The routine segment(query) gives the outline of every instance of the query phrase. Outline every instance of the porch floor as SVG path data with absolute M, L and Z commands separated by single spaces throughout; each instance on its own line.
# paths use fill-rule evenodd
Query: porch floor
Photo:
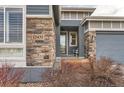
M 61 57 L 61 59 L 57 60 L 56 61 L 54 65 L 53 66 L 54 69 L 61 68 L 61 64 L 64 62 L 77 62 L 88 63 L 90 61 L 86 58 L 80 57 Z

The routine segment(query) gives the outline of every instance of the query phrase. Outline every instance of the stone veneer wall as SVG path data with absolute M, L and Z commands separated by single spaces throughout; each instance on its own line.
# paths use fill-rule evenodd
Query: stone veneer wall
M 96 32 L 94 31 L 89 31 L 85 33 L 84 36 L 84 51 L 85 57 L 89 58 L 87 57 L 91 56 L 96 56 Z
M 27 66 L 50 66 L 54 63 L 55 59 L 55 35 L 54 26 L 52 18 L 27 18 L 27 33 L 26 31 L 27 35 Z

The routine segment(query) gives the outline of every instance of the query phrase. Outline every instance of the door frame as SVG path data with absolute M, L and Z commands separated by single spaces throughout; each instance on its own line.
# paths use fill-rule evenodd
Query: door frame
M 65 50 L 66 52 L 65 55 L 67 55 L 68 56 L 68 31 L 60 31 L 60 36 L 61 36 L 61 33 L 65 33 L 66 35 L 65 35 L 65 44 L 67 45 L 65 46 L 66 49 Z M 60 42 L 62 42 L 60 41 Z M 60 48 L 62 48 L 60 47 Z M 61 37 L 60 38 L 61 38 Z M 61 40 L 61 39 L 60 39 Z M 61 44 L 60 44 L 61 45 Z M 61 52 L 60 53 L 61 53 Z

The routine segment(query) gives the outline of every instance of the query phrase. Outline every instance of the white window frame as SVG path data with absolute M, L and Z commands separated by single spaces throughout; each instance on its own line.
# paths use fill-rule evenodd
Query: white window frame
M 75 46 L 76 48 L 77 44 L 77 32 L 69 32 L 69 46 L 71 47 Z M 75 38 L 76 40 L 76 44 L 74 45 L 71 44 L 72 40 L 71 34 L 74 33 L 75 33 L 76 37 Z
M 8 57 L 2 56 L 4 57 L 0 57 L 0 60 L 18 60 L 22 62 L 17 62 L 18 64 L 16 65 L 22 66 L 26 66 L 26 6 L 24 5 L 0 5 L 0 8 L 5 10 L 3 12 L 4 14 L 4 42 L 0 42 L 0 48 L 22 48 L 23 50 L 23 56 L 21 57 Z M 22 42 L 16 42 L 10 43 L 12 42 L 7 43 L 5 40 L 6 35 L 5 37 L 5 31 L 9 28 L 5 26 L 6 25 L 5 21 L 6 15 L 5 11 L 6 13 L 5 9 L 7 8 L 22 8 L 22 18 L 23 16 L 22 21 Z M 8 36 L 7 38 L 9 38 Z
M 26 6 L 22 5 L 16 5 L 18 6 L 14 5 L 1 5 L 0 8 L 5 10 L 3 11 L 4 15 L 4 22 L 3 25 L 4 23 L 4 42 L 0 42 L 1 47 L 2 46 L 3 46 L 7 45 L 5 46 L 9 45 L 8 46 L 12 45 L 16 45 L 14 44 L 22 46 L 20 45 L 25 44 L 26 44 L 26 40 L 25 42 L 26 38 Z M 22 14 L 23 14 L 22 18 L 23 16 L 22 20 L 23 18 L 22 25 L 22 42 L 19 42 L 9 43 L 5 41 L 6 40 L 5 37 L 6 38 L 5 34 L 6 34 L 5 32 L 6 30 L 8 35 L 8 28 L 9 28 L 8 24 L 9 26 L 8 21 L 7 22 L 7 28 L 6 25 L 5 27 L 6 23 L 5 21 L 8 20 L 8 17 L 6 20 L 6 15 L 5 11 L 6 13 L 5 9 L 7 8 L 22 8 Z M 8 36 L 7 34 L 7 38 L 10 38 Z M 17 12 L 15 11 L 14 11 L 12 12 Z

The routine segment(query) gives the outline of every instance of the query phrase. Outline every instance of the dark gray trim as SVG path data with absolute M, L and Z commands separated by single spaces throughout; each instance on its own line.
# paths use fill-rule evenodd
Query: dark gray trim
M 79 57 L 84 57 L 84 39 L 83 38 L 84 37 L 84 30 L 83 30 L 83 27 L 80 25 L 80 20 L 61 20 L 61 24 L 60 25 L 61 25 L 61 31 L 65 30 L 64 31 L 77 31 L 78 32 L 78 43 L 77 43 L 78 44 L 78 49 L 79 49 Z M 78 30 L 78 31 L 77 30 Z M 77 47 L 76 47 L 77 48 Z
M 80 20 L 61 20 L 61 26 L 79 26 L 80 24 Z
M 55 30 L 56 36 L 56 57 L 60 57 L 60 25 L 56 26 L 56 32 Z
M 110 35 L 114 34 L 112 35 L 117 34 L 121 34 L 119 35 L 124 34 L 124 31 L 96 31 L 96 34 L 103 34 Z
M 61 28 L 61 31 L 77 31 L 78 30 L 78 26 L 61 26 L 60 30 Z
M 59 25 L 59 24 L 60 20 L 59 22 L 60 18 L 60 10 L 58 5 L 53 5 L 53 14 L 56 26 L 57 25 Z
M 84 55 L 84 37 L 83 39 L 84 35 L 84 32 L 82 26 L 80 24 L 79 29 L 79 36 L 78 34 L 79 38 L 79 41 L 78 39 L 79 43 L 79 57 L 83 57 Z

